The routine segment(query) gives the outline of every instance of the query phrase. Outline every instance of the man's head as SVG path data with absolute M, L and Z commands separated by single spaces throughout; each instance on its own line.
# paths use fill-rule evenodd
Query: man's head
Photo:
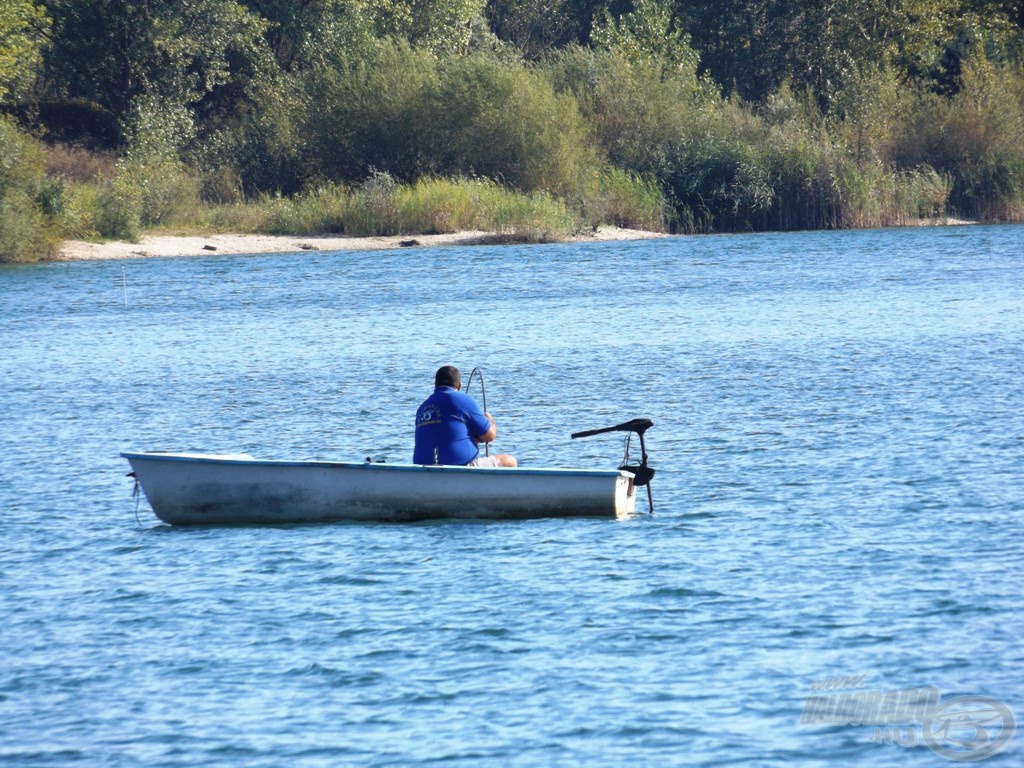
M 435 375 L 435 387 L 447 386 L 457 390 L 461 388 L 461 375 L 459 369 L 453 366 L 447 365 L 438 369 Z

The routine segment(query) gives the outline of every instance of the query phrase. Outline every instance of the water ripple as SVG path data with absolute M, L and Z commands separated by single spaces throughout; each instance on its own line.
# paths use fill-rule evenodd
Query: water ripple
M 3 452 L 0 456 L 0 612 L 0 763 L 13 766 L 664 765 L 936 765 L 933 751 L 873 743 L 871 727 L 799 723 L 814 681 L 861 675 L 873 691 L 936 685 L 944 695 L 986 695 L 1021 711 L 1016 683 L 1024 671 L 1018 589 L 1024 573 L 1024 395 L 1021 388 L 1024 290 L 1018 228 L 974 227 L 966 229 L 683 238 L 633 243 L 126 261 L 130 306 L 112 286 L 109 263 L 80 263 L 0 271 Z M 409 459 L 409 420 L 437 364 L 484 367 L 489 407 L 502 425 L 499 446 L 533 465 L 613 466 L 622 456 L 620 441 L 568 441 L 570 432 L 649 415 L 656 510 L 629 519 L 176 529 L 157 524 L 143 501 L 137 524 L 123 448 L 247 452 L 262 456 Z M 1016 766 L 1022 755 L 1016 745 L 986 763 Z

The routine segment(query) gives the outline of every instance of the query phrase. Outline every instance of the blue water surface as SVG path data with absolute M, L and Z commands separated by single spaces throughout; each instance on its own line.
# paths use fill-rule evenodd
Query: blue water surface
M 0 759 L 4 766 L 200 766 L 950 765 L 923 741 L 923 725 L 855 725 L 839 716 L 801 723 L 809 697 L 831 679 L 840 693 L 939 688 L 943 697 L 988 697 L 1024 721 L 1024 522 L 1024 251 L 1021 227 L 971 227 L 673 238 L 626 242 L 76 262 L 0 268 Z M 648 416 L 655 512 L 617 521 L 596 519 L 178 529 L 159 524 L 143 499 L 137 509 L 121 450 L 245 451 L 266 458 L 410 461 L 413 418 L 439 364 L 484 370 L 487 404 L 500 426 L 495 448 L 530 466 L 613 467 L 622 459 L 621 435 L 570 441 L 570 433 Z M 1021 736 L 983 764 L 1024 763 Z M 941 742 L 969 757 L 986 739 Z

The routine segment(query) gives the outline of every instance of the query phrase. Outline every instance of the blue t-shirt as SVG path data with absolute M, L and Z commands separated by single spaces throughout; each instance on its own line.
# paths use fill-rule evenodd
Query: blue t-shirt
M 451 387 L 444 386 L 435 388 L 434 393 L 421 404 L 416 415 L 415 444 L 413 462 L 417 464 L 435 464 L 435 448 L 437 448 L 437 464 L 456 465 L 465 465 L 477 457 L 479 449 L 473 438 L 484 434 L 490 429 L 491 423 L 473 398 Z

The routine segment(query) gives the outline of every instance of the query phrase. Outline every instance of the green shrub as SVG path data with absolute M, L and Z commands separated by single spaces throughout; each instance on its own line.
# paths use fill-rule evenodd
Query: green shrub
M 414 185 L 400 188 L 395 197 L 399 229 L 404 232 L 417 232 L 425 234 L 439 234 L 478 229 L 481 210 L 480 194 L 487 189 L 490 183 L 482 180 L 421 178 Z
M 385 174 L 375 174 L 356 189 L 327 185 L 295 197 L 263 196 L 258 201 L 212 207 L 204 220 L 207 226 L 220 230 L 277 234 L 315 234 L 342 233 L 352 236 L 369 236 L 429 234 L 481 229 L 529 241 L 561 240 L 575 232 L 579 223 L 564 202 L 544 193 L 523 194 L 503 187 L 490 180 L 472 179 L 422 179 L 412 185 L 401 185 Z
M 292 198 L 276 196 L 264 199 L 263 204 L 266 216 L 262 228 L 267 234 L 308 234 L 321 233 L 325 231 L 322 225 L 318 198 L 306 196 Z
M 198 220 L 200 201 L 200 180 L 182 164 L 177 162 L 163 162 L 146 168 L 142 200 L 142 225 L 148 227 L 186 224 Z
M 60 206 L 55 215 L 56 224 L 61 237 L 69 239 L 90 240 L 98 238 L 99 234 L 96 224 L 96 216 L 98 208 L 99 190 L 95 184 L 82 184 L 71 182 L 66 182 L 61 185 Z
M 943 179 L 952 179 L 949 206 L 956 215 L 997 220 L 1018 220 L 1024 217 L 1024 72 L 1020 67 L 997 66 L 977 56 L 965 63 L 958 93 L 951 98 L 923 93 L 912 111 L 898 128 L 892 155 L 900 167 L 906 169 L 932 167 Z
M 439 170 L 446 175 L 462 174 L 490 178 L 524 192 L 545 191 L 560 197 L 569 197 L 578 193 L 588 177 L 600 167 L 600 157 L 573 97 L 556 92 L 543 72 L 528 66 L 511 67 L 484 55 L 449 59 L 444 62 L 431 116 L 431 145 L 443 150 L 439 155 Z
M 308 181 L 318 175 L 331 182 L 358 183 L 377 170 L 385 171 L 402 180 L 409 181 L 437 171 L 434 155 L 438 149 L 426 140 L 426 128 L 433 121 L 431 96 L 437 91 L 437 60 L 426 51 L 416 50 L 400 44 L 381 45 L 372 56 L 343 62 L 337 68 L 317 70 L 310 73 L 306 81 L 308 109 L 304 113 L 301 131 L 307 143 L 305 158 Z
M 0 263 L 34 262 L 46 257 L 57 240 L 49 221 L 33 198 L 22 189 L 8 188 L 0 197 Z
M 964 67 L 960 91 L 949 104 L 947 114 L 943 122 L 952 152 L 958 161 L 953 174 L 955 178 L 952 195 L 952 204 L 967 216 L 1001 220 L 1018 219 L 1024 215 L 1024 71 L 1021 67 L 997 66 L 982 58 L 975 58 Z
M 667 71 L 657 62 L 631 62 L 616 53 L 570 47 L 548 63 L 548 73 L 557 91 L 572 95 L 592 130 L 595 141 L 613 165 L 644 176 L 661 177 L 670 172 L 680 146 L 697 139 L 703 140 L 708 137 L 709 120 L 718 108 L 718 103 L 702 84 L 685 72 Z
M 11 189 L 25 190 L 34 195 L 42 184 L 45 176 L 45 156 L 41 145 L 35 140 L 19 131 L 9 119 L 0 116 L 0 195 Z
M 136 240 L 141 229 L 191 223 L 200 220 L 200 181 L 181 162 L 158 156 L 152 156 L 146 159 L 134 158 L 123 160 L 117 164 L 117 174 L 113 183 L 101 185 L 99 204 L 102 210 L 100 231 L 109 236 L 128 236 L 133 232 Z
M 97 190 L 95 186 L 70 182 L 58 177 L 46 179 L 37 196 L 38 206 L 46 221 L 61 238 L 90 239 L 98 237 L 93 221 L 96 209 Z
M 620 227 L 653 231 L 664 231 L 666 224 L 666 200 L 657 182 L 618 168 L 611 167 L 588 185 L 580 204 L 581 225 L 594 228 L 604 223 Z
M 310 140 L 310 162 L 328 182 L 358 183 L 379 169 L 408 184 L 425 177 L 486 177 L 522 191 L 547 190 L 556 195 L 572 194 L 600 162 L 573 98 L 556 93 L 542 72 L 522 65 L 510 65 L 482 54 L 436 58 L 425 52 L 398 45 L 386 45 L 374 57 L 349 63 L 343 70 L 317 72 L 310 82 L 309 115 L 305 128 Z
M 142 230 L 142 200 L 138 189 L 120 174 L 114 179 L 103 182 L 99 187 L 95 203 L 96 209 L 93 218 L 95 229 L 101 237 L 131 241 L 136 241 L 140 238 Z
M 0 118 L 0 262 L 16 262 L 33 261 L 47 257 L 56 237 L 51 220 L 43 210 L 44 201 L 53 204 L 57 194 L 46 184 L 44 152 L 39 142 L 22 133 L 7 118 Z
M 201 172 L 201 192 L 203 200 L 215 203 L 239 202 L 246 199 L 258 199 L 260 195 L 279 193 L 288 195 L 300 193 L 320 171 L 318 148 L 309 148 L 309 126 L 304 124 L 308 110 L 302 84 L 297 78 L 285 78 L 280 82 L 260 88 L 252 94 L 252 108 L 238 112 L 209 132 L 189 156 L 191 165 Z
M 480 184 L 476 191 L 480 208 L 476 218 L 477 224 L 476 229 L 502 234 L 526 241 L 537 242 L 559 241 L 573 234 L 578 228 L 577 221 L 563 201 L 545 192 L 540 191 L 525 195 L 502 187 L 492 182 Z
M 899 72 L 890 66 L 875 64 L 862 64 L 850 76 L 844 88 L 836 97 L 832 126 L 837 139 L 849 148 L 858 162 L 876 162 L 888 167 L 894 160 L 894 146 L 899 128 L 913 111 L 918 99 L 918 91 L 904 81 Z

